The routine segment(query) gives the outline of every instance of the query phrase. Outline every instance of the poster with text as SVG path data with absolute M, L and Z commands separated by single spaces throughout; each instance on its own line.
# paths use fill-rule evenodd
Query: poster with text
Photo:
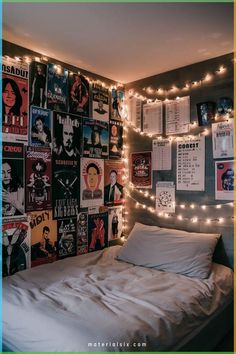
M 83 119 L 83 157 L 104 158 L 102 159 L 108 158 L 109 150 L 109 138 L 108 123 L 100 121 L 93 119 Z
M 29 145 L 34 146 L 48 147 L 50 146 L 51 148 L 52 138 L 52 118 L 51 111 L 46 109 L 40 108 L 35 106 L 31 106 L 30 109 L 30 117 L 29 138 Z
M 28 214 L 30 227 L 31 231 L 31 267 L 53 262 L 57 260 L 57 222 L 52 219 L 52 210 L 41 210 L 43 211 L 32 212 Z
M 29 71 L 29 99 L 30 105 L 33 105 L 42 108 L 46 108 L 47 106 L 47 65 L 36 61 L 32 61 L 30 64 Z
M 131 167 L 130 178 L 133 185 L 137 188 L 151 188 L 152 186 L 152 153 L 150 152 L 136 152 L 131 154 Z
M 67 108 L 68 82 L 68 71 L 62 67 L 59 66 L 51 63 L 48 65 L 47 88 L 47 108 L 52 110 L 56 110 L 60 111 L 67 112 Z
M 152 150 L 152 166 L 153 170 L 159 170 L 157 171 L 166 170 L 171 170 L 172 168 L 172 151 L 171 153 L 172 144 L 170 140 L 168 139 L 162 139 L 160 140 L 156 139 L 152 141 L 153 152 Z
M 156 212 L 158 213 L 160 212 L 175 213 L 175 187 L 174 182 L 157 182 L 156 187 Z
M 73 256 L 76 255 L 77 249 L 77 237 L 76 233 L 77 219 L 75 218 L 67 218 L 63 219 L 59 219 L 57 222 L 58 247 L 58 258 L 61 259 L 69 256 Z
M 88 217 L 88 242 L 89 252 L 100 250 L 108 246 L 108 212 L 102 212 L 104 213 L 93 214 L 89 214 Z
M 92 97 L 93 101 L 92 102 L 93 110 L 92 117 L 99 120 L 108 122 L 109 120 L 109 90 L 101 85 L 95 83 L 94 85 L 93 83 Z
M 104 204 L 108 206 L 115 205 L 119 205 L 124 203 L 124 181 L 122 178 L 124 175 L 124 170 L 125 170 L 123 162 L 119 161 L 110 160 L 106 160 L 104 163 Z
M 19 143 L 13 143 L 3 142 L 2 149 L 3 149 L 2 158 L 2 218 L 13 218 L 24 215 L 25 211 L 24 192 L 25 185 L 24 166 L 24 145 Z
M 122 226 L 123 220 L 122 211 L 122 207 L 112 207 L 108 209 L 108 228 L 109 226 L 108 233 L 108 240 L 111 241 L 120 238 L 122 234 Z
M 81 158 L 81 168 L 80 191 L 80 207 L 82 208 L 95 206 L 99 206 L 104 204 L 104 160 L 99 159 Z
M 141 129 L 142 108 L 142 100 L 135 97 L 128 97 L 127 101 L 128 111 L 128 119 L 134 127 Z
M 124 91 L 118 88 L 118 89 L 113 88 L 112 90 L 111 97 L 111 119 L 116 120 L 122 120 L 126 119 L 128 114 L 125 103 L 125 96 Z
M 26 211 L 48 210 L 52 208 L 51 187 L 52 187 L 51 154 L 51 148 L 27 147 L 26 156 L 26 172 L 25 199 Z
M 143 130 L 145 133 L 158 134 L 162 134 L 163 132 L 163 105 L 162 101 L 156 101 L 158 102 L 153 102 L 144 104 L 143 107 Z
M 110 133 L 109 138 L 109 158 L 112 159 L 121 159 L 122 155 L 123 143 L 123 123 L 119 121 L 111 120 L 110 119 L 109 130 Z
M 230 119 L 227 121 L 212 124 L 212 135 L 213 153 L 213 157 L 214 159 L 221 158 L 227 158 L 234 157 L 234 119 Z
M 75 114 L 88 117 L 89 115 L 89 83 L 87 79 L 82 75 L 72 73 L 72 75 L 69 75 L 69 112 Z
M 77 216 L 77 255 L 83 254 L 88 252 L 88 211 L 86 210 L 82 211 L 81 210 Z
M 184 139 L 177 141 L 177 177 L 176 175 L 177 183 L 177 190 L 196 191 L 204 191 L 205 187 L 205 136 L 203 136 L 198 138 L 198 137 L 188 140 Z
M 234 200 L 234 161 L 232 160 L 226 160 L 222 161 L 219 161 L 215 162 L 215 199 L 218 200 Z
M 178 134 L 187 133 L 189 132 L 190 116 L 190 98 L 191 97 L 187 96 L 186 97 L 182 97 L 178 99 L 166 101 L 165 103 L 166 115 L 166 133 L 167 135 Z
M 12 275 L 19 271 L 24 270 L 30 267 L 30 234 L 29 225 L 26 219 L 22 218 L 18 218 L 20 219 L 12 220 L 6 219 L 2 226 L 2 269 L 3 277 Z
M 28 104 L 29 100 L 28 93 L 28 64 L 9 58 L 2 57 L 2 140 L 5 141 L 22 143 L 27 144 L 28 140 Z

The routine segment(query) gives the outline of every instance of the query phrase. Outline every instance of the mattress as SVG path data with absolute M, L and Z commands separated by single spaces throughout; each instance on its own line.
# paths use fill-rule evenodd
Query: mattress
M 220 308 L 233 298 L 233 274 L 232 270 L 222 265 L 213 263 L 211 274 L 208 279 L 202 280 L 172 273 L 159 271 L 155 269 L 136 266 L 115 259 L 120 246 L 115 246 L 100 251 L 62 260 L 52 264 L 48 264 L 20 272 L 3 280 L 3 345 L 12 351 L 62 352 L 97 351 L 168 351 L 175 346 L 185 337 L 201 325 Z

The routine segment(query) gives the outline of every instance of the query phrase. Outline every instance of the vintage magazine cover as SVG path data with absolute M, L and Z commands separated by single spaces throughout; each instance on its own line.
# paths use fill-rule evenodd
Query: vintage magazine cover
M 124 194 L 123 190 L 124 186 L 124 181 L 122 178 L 124 175 L 124 166 L 123 162 L 119 161 L 109 160 L 107 160 L 103 163 L 105 163 L 104 168 L 104 204 L 108 206 L 122 204 L 124 201 Z
M 67 112 L 68 104 L 67 100 L 68 90 L 68 71 L 65 69 L 61 67 L 51 63 L 48 66 L 47 89 L 47 108 L 52 110 L 56 110 L 60 111 Z
M 2 137 L 3 141 L 16 142 L 21 142 L 27 145 L 28 139 L 28 68 L 28 64 L 9 58 L 2 57 Z
M 35 106 L 31 106 L 30 109 L 30 120 L 29 141 L 29 145 L 34 146 L 48 147 L 50 146 L 51 148 L 52 136 L 52 118 L 51 111 L 46 109 L 40 108 Z
M 81 174 L 80 187 L 81 185 L 80 192 L 80 207 L 82 208 L 87 207 L 104 205 L 104 160 L 99 159 L 81 158 Z
M 77 255 L 80 255 L 88 252 L 88 212 L 85 208 L 83 212 L 82 209 L 77 216 Z
M 46 108 L 47 106 L 47 65 L 43 63 L 35 61 L 30 62 L 29 71 L 29 99 L 30 105 L 33 105 L 42 108 Z
M 75 218 L 65 218 L 63 219 L 59 219 L 57 222 L 58 247 L 58 257 L 59 259 L 67 257 L 76 255 L 77 237 L 76 233 L 76 229 L 77 219 Z
M 151 188 L 152 186 L 152 159 L 151 152 L 136 152 L 131 154 L 131 181 L 136 188 Z
M 71 73 L 69 76 L 69 112 L 72 113 L 88 117 L 89 115 L 89 83 L 83 75 L 75 74 Z
M 104 158 L 102 159 L 108 158 L 109 150 L 109 140 L 108 123 L 92 119 L 83 119 L 83 157 Z
M 42 211 L 32 212 L 28 214 L 29 221 L 31 232 L 31 267 L 37 266 L 43 264 L 54 262 L 57 258 L 57 223 L 52 218 L 52 210 L 44 210 Z
M 89 252 L 100 250 L 108 246 L 108 212 L 102 212 L 104 213 L 90 214 L 88 216 L 88 240 Z
M 123 221 L 122 208 L 121 206 L 117 207 L 111 207 L 108 209 L 109 217 L 109 223 L 108 240 L 111 241 L 115 239 L 120 238 L 122 234 L 122 225 Z
M 122 155 L 123 143 L 123 123 L 119 121 L 111 120 L 110 119 L 109 129 L 110 133 L 109 140 L 109 158 L 112 159 L 121 159 Z
M 93 101 L 92 102 L 93 110 L 92 117 L 99 120 L 108 122 L 109 120 L 109 90 L 101 85 L 100 85 L 96 83 L 94 85 L 93 83 L 92 97 Z
M 215 199 L 218 200 L 234 200 L 234 161 L 232 160 L 221 160 L 223 161 L 219 161 L 215 162 Z
M 2 267 L 3 277 L 11 275 L 19 271 L 24 270 L 30 267 L 30 235 L 29 224 L 25 218 L 21 218 L 14 220 L 6 219 L 2 226 Z
M 24 145 L 19 143 L 13 143 L 3 142 L 2 165 L 2 218 L 13 218 L 21 216 L 25 214 L 24 191 L 25 186 L 24 167 Z
M 27 147 L 26 156 L 26 176 L 25 197 L 26 211 L 48 210 L 53 208 L 52 207 L 51 189 L 52 183 L 51 158 L 51 148 Z

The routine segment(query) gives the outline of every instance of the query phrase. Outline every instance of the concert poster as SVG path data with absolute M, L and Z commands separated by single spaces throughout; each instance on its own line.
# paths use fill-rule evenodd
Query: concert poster
M 81 210 L 77 216 L 77 255 L 80 255 L 88 252 L 88 213 L 87 209 L 82 210 L 84 211 Z
M 88 117 L 89 115 L 89 83 L 87 79 L 82 75 L 74 73 L 69 74 L 69 112 L 75 114 L 82 116 Z
M 101 85 L 95 83 L 93 85 L 92 94 L 93 102 L 92 100 L 93 111 L 93 115 L 92 113 L 93 118 L 99 120 L 108 122 L 109 120 L 109 90 Z
M 110 133 L 109 138 L 109 158 L 112 159 L 121 159 L 122 155 L 123 143 L 123 123 L 119 121 L 111 120 L 110 119 L 109 129 Z
M 108 209 L 109 217 L 109 224 L 108 240 L 111 241 L 120 238 L 122 234 L 122 225 L 123 221 L 122 208 L 121 206 L 117 207 L 111 207 Z
M 52 139 L 52 118 L 51 111 L 46 109 L 40 108 L 35 106 L 31 106 L 30 109 L 30 117 L 29 138 L 29 145 L 32 146 L 51 147 Z
M 43 63 L 35 61 L 30 62 L 29 71 L 29 99 L 30 105 L 33 105 L 42 108 L 46 108 L 47 106 L 47 65 Z
M 131 181 L 136 188 L 151 188 L 152 186 L 152 159 L 151 152 L 136 152 L 131 154 Z
M 110 160 L 106 160 L 104 163 L 104 204 L 108 206 L 124 204 L 124 181 L 122 178 L 124 175 L 124 170 L 125 170 L 123 162 L 119 161 Z
M 103 213 L 89 214 L 88 217 L 88 244 L 89 252 L 100 250 L 108 246 L 108 212 L 101 212 Z
M 62 219 L 57 220 L 57 226 L 58 248 L 58 258 L 61 259 L 70 256 L 75 256 L 77 251 L 76 249 L 77 243 L 76 238 L 76 229 L 77 219 L 75 218 L 66 218 Z
M 64 68 L 54 64 L 50 63 L 51 64 L 48 64 L 47 87 L 47 108 L 53 110 L 61 111 L 66 112 L 68 111 L 68 104 L 67 100 L 68 90 L 68 72 L 69 71 Z
M 102 158 L 104 159 L 108 158 L 109 150 L 109 140 L 108 123 L 92 119 L 83 119 L 83 157 Z

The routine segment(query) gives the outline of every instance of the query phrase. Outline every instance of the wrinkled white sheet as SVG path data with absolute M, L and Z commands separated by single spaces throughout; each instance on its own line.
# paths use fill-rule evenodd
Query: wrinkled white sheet
M 163 272 L 153 269 L 135 266 L 115 259 L 116 254 L 120 246 L 115 246 L 101 251 L 67 259 L 21 272 L 3 280 L 3 344 L 12 351 L 47 351 L 51 352 L 76 351 L 168 351 L 185 336 L 201 324 L 222 305 L 232 297 L 233 281 L 233 272 L 228 268 L 214 263 L 209 279 L 201 280 L 171 273 Z M 146 343 L 146 347 L 137 347 L 138 343 Z

